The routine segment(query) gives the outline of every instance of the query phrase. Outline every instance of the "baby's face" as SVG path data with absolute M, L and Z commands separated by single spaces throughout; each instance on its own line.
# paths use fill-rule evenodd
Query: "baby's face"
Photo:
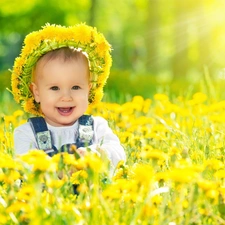
M 90 87 L 89 80 L 89 75 L 87 66 L 84 62 L 71 60 L 67 61 L 66 62 L 59 58 L 57 58 L 46 62 L 38 64 L 36 70 L 36 78 L 33 84 L 33 91 L 36 102 L 40 102 L 40 106 L 43 113 L 45 117 L 47 123 L 54 126 L 69 126 L 73 124 L 78 118 L 84 114 L 88 106 L 88 99 Z

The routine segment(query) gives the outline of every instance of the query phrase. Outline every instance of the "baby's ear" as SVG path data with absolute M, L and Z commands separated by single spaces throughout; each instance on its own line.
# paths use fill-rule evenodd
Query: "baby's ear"
M 40 100 L 38 88 L 36 84 L 32 82 L 30 85 L 30 89 L 33 94 L 35 100 L 38 104 L 40 101 Z
M 89 86 L 89 92 L 92 87 L 92 83 L 90 81 Z
M 88 88 L 88 97 L 90 95 L 90 91 L 92 87 L 92 83 L 90 81 Z

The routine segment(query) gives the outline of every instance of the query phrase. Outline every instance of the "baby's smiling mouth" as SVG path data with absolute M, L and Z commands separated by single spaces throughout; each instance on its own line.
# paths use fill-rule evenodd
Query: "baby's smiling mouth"
M 74 107 L 57 107 L 57 111 L 58 110 L 60 114 L 64 115 L 68 115 L 69 114 L 73 111 Z

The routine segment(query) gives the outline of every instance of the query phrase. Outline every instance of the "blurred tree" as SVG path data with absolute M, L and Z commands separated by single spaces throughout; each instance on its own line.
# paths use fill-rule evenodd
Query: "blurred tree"
M 199 0 L 198 3 L 198 7 L 196 11 L 197 11 L 199 16 L 198 25 L 198 44 L 199 50 L 198 48 L 199 54 L 198 63 L 199 71 L 202 72 L 204 71 L 204 67 L 207 67 L 208 71 L 212 72 L 213 62 L 212 57 L 213 53 L 211 48 L 213 40 L 212 34 L 213 34 L 211 17 L 212 13 L 211 9 L 213 9 L 212 5 L 209 9 L 211 10 L 207 9 L 210 4 L 206 2 L 203 0 Z M 218 26 L 214 26 L 215 29 Z
M 98 5 L 97 4 L 97 0 L 91 0 L 90 14 L 89 19 L 89 25 L 94 26 L 95 26 L 96 11 Z
M 1 23 L 0 32 L 0 70 L 4 70 L 11 67 L 14 59 L 20 52 L 22 42 L 26 34 L 35 30 L 37 30 L 47 23 L 66 25 L 70 25 L 75 24 L 79 22 L 88 21 L 89 18 L 90 2 L 89 0 L 84 1 L 74 0 L 64 0 L 62 5 L 62 1 L 58 0 L 34 0 L 32 1 L 28 0 L 24 0 L 22 5 L 20 0 L 15 0 L 9 1 L 5 0 L 1 0 L 0 15 L 0 25 Z
M 225 42 L 224 39 L 225 4 L 224 0 L 190 0 L 186 1 L 180 0 L 125 0 L 116 2 L 111 0 L 107 1 L 101 0 L 31 0 L 23 0 L 23 3 L 19 0 L 0 0 L 0 70 L 5 70 L 11 67 L 15 58 L 19 53 L 24 36 L 30 32 L 38 29 L 46 23 L 55 23 L 65 25 L 72 25 L 81 22 L 85 22 L 90 25 L 96 26 L 100 32 L 103 32 L 113 48 L 113 69 L 130 70 L 134 74 L 140 73 L 151 74 L 158 76 L 165 73 L 172 74 L 176 77 L 180 76 L 184 77 L 200 68 L 201 72 L 204 65 L 212 69 L 224 67 Z
M 159 49 L 158 44 L 159 46 L 160 25 L 159 10 L 159 1 L 157 0 L 148 0 L 148 7 L 147 9 L 148 13 L 147 22 L 146 37 L 147 35 L 146 42 L 147 55 L 146 60 L 146 67 L 149 72 L 150 70 L 152 74 L 156 74 L 158 72 L 159 68 L 158 61 Z
M 179 76 L 185 76 L 187 73 L 189 63 L 188 60 L 188 15 L 188 11 L 189 7 L 188 6 L 189 2 L 187 1 L 176 0 L 175 3 L 174 20 L 175 18 L 174 25 L 174 33 L 173 31 L 174 39 L 174 53 L 172 61 L 172 66 L 173 74 L 175 78 Z

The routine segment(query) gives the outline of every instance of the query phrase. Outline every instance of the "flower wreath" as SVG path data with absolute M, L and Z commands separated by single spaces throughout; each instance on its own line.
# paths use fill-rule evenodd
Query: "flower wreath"
M 92 85 L 89 95 L 89 104 L 94 104 L 102 100 L 103 94 L 103 88 L 109 75 L 111 64 L 112 66 L 112 61 L 110 53 L 111 51 L 111 46 L 104 37 L 103 34 L 99 33 L 94 27 L 91 27 L 82 23 L 74 26 L 68 27 L 57 25 L 46 24 L 41 30 L 32 32 L 25 37 L 24 44 L 20 56 L 15 59 L 11 77 L 12 93 L 16 102 L 20 103 L 24 110 L 35 115 L 42 115 L 39 104 L 35 102 L 33 95 L 30 89 L 30 85 L 32 81 L 32 72 L 33 68 L 40 57 L 50 51 L 64 47 L 73 47 L 87 53 L 89 62 L 90 78 Z

